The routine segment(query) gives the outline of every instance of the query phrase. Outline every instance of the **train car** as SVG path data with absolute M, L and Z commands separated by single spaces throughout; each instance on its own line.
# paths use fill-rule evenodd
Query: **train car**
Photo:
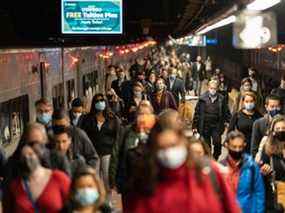
M 0 50 L 0 70 L 1 74 L 0 85 L 0 144 L 6 148 L 10 145 L 16 143 L 19 139 L 27 122 L 35 120 L 36 114 L 34 105 L 35 101 L 43 97 L 48 97 L 52 101 L 54 108 L 63 107 L 69 108 L 72 100 L 77 97 L 84 97 L 88 105 L 96 92 L 104 92 L 105 75 L 106 69 L 110 64 L 118 65 L 120 64 L 128 68 L 130 62 L 133 62 L 136 57 L 141 56 L 143 57 L 146 51 L 142 50 L 131 54 L 117 54 L 118 47 L 95 46 L 93 47 L 54 48 L 6 49 Z M 113 54 L 106 55 L 106 51 Z

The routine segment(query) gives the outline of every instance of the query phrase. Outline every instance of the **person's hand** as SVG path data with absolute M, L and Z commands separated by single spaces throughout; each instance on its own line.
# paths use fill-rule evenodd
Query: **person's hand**
M 260 168 L 262 174 L 265 175 L 269 175 L 272 171 L 272 169 L 270 165 L 268 164 L 263 164 Z

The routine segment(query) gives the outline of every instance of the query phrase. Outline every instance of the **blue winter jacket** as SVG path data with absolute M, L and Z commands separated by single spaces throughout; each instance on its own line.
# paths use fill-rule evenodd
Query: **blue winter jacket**
M 264 213 L 265 211 L 265 191 L 263 179 L 258 165 L 255 162 L 252 157 L 247 154 L 243 154 L 243 160 L 240 172 L 240 174 L 237 192 L 237 199 L 239 203 L 243 213 Z M 221 162 L 224 164 L 225 160 L 224 162 Z

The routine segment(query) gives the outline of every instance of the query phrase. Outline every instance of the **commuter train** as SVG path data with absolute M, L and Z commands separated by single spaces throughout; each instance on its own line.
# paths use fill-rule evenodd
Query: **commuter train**
M 96 92 L 104 92 L 105 72 L 109 64 L 126 64 L 133 63 L 134 59 L 145 54 L 147 48 L 136 49 L 130 54 L 122 54 L 127 52 L 119 47 L 112 47 L 100 46 L 97 47 L 59 48 L 12 49 L 0 50 L 0 70 L 1 74 L 0 83 L 0 143 L 5 148 L 10 145 L 19 140 L 21 133 L 23 132 L 24 124 L 30 121 L 34 121 L 36 116 L 34 102 L 42 97 L 50 97 L 55 108 L 61 106 L 68 106 L 73 98 L 78 97 L 86 97 L 88 102 Z

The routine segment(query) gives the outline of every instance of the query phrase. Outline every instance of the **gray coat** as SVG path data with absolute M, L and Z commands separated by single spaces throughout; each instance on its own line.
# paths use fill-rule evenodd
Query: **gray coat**
M 99 158 L 97 153 L 92 143 L 87 135 L 83 130 L 79 128 L 74 126 L 70 126 L 70 127 L 72 134 L 72 149 L 71 147 L 74 156 L 78 156 L 77 155 L 83 156 L 87 164 L 95 168 L 98 168 L 99 166 Z

